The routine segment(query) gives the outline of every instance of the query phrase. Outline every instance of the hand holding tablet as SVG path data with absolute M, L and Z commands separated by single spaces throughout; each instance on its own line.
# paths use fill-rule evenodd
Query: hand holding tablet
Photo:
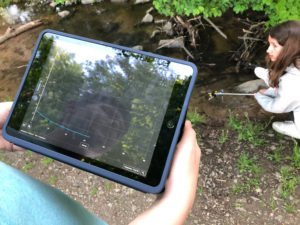
M 3 135 L 8 141 L 85 170 L 145 192 L 157 193 L 163 190 L 173 155 L 185 117 L 188 103 L 196 77 L 197 69 L 192 63 L 153 54 L 50 30 L 45 30 L 40 36 L 9 116 L 3 130 Z

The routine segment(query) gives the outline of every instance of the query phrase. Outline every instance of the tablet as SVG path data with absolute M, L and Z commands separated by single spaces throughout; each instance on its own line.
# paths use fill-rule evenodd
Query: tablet
M 124 47 L 51 30 L 44 30 L 40 35 L 11 110 L 3 130 L 4 138 L 15 144 L 42 154 L 68 164 L 123 184 L 144 192 L 157 193 L 162 192 L 170 166 L 174 150 L 179 139 L 192 89 L 196 78 L 197 70 L 194 64 L 184 61 Z

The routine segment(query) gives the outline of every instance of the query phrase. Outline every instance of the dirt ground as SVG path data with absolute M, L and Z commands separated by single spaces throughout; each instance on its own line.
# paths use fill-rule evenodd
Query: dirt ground
M 300 184 L 288 199 L 282 199 L 281 194 L 282 183 L 280 179 L 280 169 L 292 164 L 286 157 L 292 155 L 294 143 L 291 138 L 279 136 L 270 128 L 266 128 L 265 134 L 259 137 L 264 139 L 265 144 L 261 146 L 255 146 L 248 142 L 239 140 L 237 132 L 228 126 L 226 119 L 220 122 L 207 118 L 206 122 L 194 125 L 198 135 L 198 141 L 202 151 L 201 165 L 199 169 L 199 177 L 197 194 L 195 202 L 191 212 L 185 223 L 186 224 L 287 224 L 295 225 L 300 223 Z M 156 195 L 142 193 L 67 165 L 28 151 L 10 152 L 0 151 L 0 160 L 42 181 L 59 189 L 80 203 L 89 210 L 110 224 L 127 224 L 140 213 L 148 208 L 157 199 Z M 234 191 L 234 187 L 243 187 L 247 179 L 253 177 L 252 173 L 241 173 L 238 167 L 238 161 L 243 153 L 248 154 L 249 158 L 255 157 L 254 164 L 261 168 L 256 186 L 251 186 L 239 191 Z M 282 145 L 280 162 L 276 162 L 269 157 Z M 220 138 L 224 136 L 221 131 L 228 130 L 227 140 L 220 144 Z M 298 169 L 294 175 L 299 177 L 300 173 Z

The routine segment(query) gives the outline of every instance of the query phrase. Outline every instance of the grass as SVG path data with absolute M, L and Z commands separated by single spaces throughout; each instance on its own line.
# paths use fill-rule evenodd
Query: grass
M 272 155 L 271 153 L 268 158 L 275 161 L 276 163 L 280 163 L 283 158 L 283 156 L 279 153 L 281 152 L 283 148 L 282 144 L 280 144 L 280 146 L 275 149 Z
M 239 119 L 238 115 L 234 116 L 230 110 L 229 111 L 229 116 L 228 125 L 238 132 L 238 139 L 240 140 L 247 141 L 254 145 L 255 146 L 259 146 L 265 143 L 265 139 L 258 137 L 263 134 L 265 130 L 269 125 L 272 119 L 272 116 L 271 118 L 268 122 L 264 123 L 259 123 L 254 120 L 254 122 L 251 122 L 249 118 L 247 113 L 245 113 L 245 118 L 247 119 L 243 120 Z
M 293 154 L 290 158 L 292 161 L 294 165 L 297 169 L 300 169 L 300 147 L 298 146 L 298 142 L 294 139 L 293 138 L 294 143 Z
M 273 210 L 277 209 L 276 208 L 275 201 L 273 198 L 272 201 L 271 200 L 269 204 L 271 208 Z
M 286 212 L 293 213 L 295 213 L 296 212 L 295 207 L 293 204 L 286 204 L 285 208 Z
M 107 191 L 110 191 L 112 188 L 112 184 L 110 182 L 106 182 L 105 186 Z
M 292 193 L 294 193 L 296 189 L 296 186 L 300 184 L 300 177 L 297 177 L 296 174 L 295 168 L 294 168 L 290 166 L 285 166 L 281 168 L 280 173 L 280 178 L 282 183 L 281 194 L 281 198 L 286 199 L 288 199 Z
M 33 156 L 33 152 L 29 150 L 27 150 L 26 153 L 29 158 L 31 158 Z
M 223 129 L 222 132 L 221 136 L 218 141 L 221 145 L 222 144 L 225 143 L 228 139 L 228 135 L 229 131 L 227 129 L 225 133 Z
M 36 162 L 29 162 L 25 164 L 22 169 L 25 171 L 29 170 L 34 167 L 35 163 Z
M 45 158 L 44 156 L 41 160 L 41 163 L 45 165 L 49 165 L 49 164 L 53 163 L 54 160 L 50 158 L 45 156 Z
M 53 175 L 49 178 L 49 182 L 51 185 L 55 185 L 57 181 L 58 177 L 57 179 L 57 176 Z
M 199 115 L 198 111 L 197 113 L 197 108 L 195 108 L 193 113 L 187 112 L 187 120 L 190 120 L 193 125 L 200 123 L 206 123 L 206 119 L 207 120 L 205 115 Z
M 237 162 L 237 169 L 238 167 L 240 173 L 243 175 L 242 179 L 243 179 L 242 183 L 232 187 L 232 191 L 235 193 L 239 193 L 243 191 L 247 192 L 247 193 L 251 191 L 252 188 L 259 188 L 260 180 L 262 169 L 263 168 L 259 167 L 255 156 L 254 155 L 251 159 L 248 154 L 249 153 L 245 153 L 241 154 Z
M 197 192 L 199 195 L 202 195 L 204 191 L 203 187 L 198 187 Z
M 97 188 L 95 187 L 93 187 L 90 194 L 92 197 L 96 195 L 97 193 Z

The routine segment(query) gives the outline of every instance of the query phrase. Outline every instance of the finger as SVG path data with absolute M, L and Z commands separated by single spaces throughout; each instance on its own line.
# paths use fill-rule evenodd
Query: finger
M 1 102 L 0 105 L 0 128 L 1 130 L 7 117 L 9 113 L 10 109 L 12 105 L 12 102 Z

